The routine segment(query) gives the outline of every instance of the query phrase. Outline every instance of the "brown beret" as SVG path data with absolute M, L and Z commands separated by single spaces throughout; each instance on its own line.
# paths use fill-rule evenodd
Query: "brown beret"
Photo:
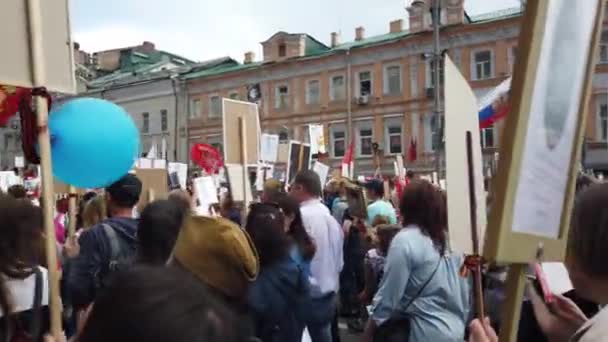
M 255 280 L 259 271 L 259 261 L 257 252 L 248 234 L 238 226 L 227 219 L 197 216 L 193 216 L 188 218 L 178 237 L 174 250 L 174 257 L 181 265 L 199 278 L 208 285 L 229 297 L 239 299 L 245 296 L 251 283 Z

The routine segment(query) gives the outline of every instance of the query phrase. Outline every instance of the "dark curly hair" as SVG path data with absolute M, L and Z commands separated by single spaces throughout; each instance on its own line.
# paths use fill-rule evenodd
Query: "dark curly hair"
M 0 195 L 0 306 L 3 312 L 11 312 L 11 300 L 5 282 L 6 278 L 24 279 L 33 274 L 34 268 L 41 264 L 43 253 L 43 217 L 41 209 L 33 205 L 30 201 L 23 199 L 16 199 L 8 195 Z
M 400 203 L 400 209 L 403 226 L 411 225 L 415 225 L 419 227 L 422 233 L 430 237 L 439 253 L 442 255 L 446 252 L 446 241 L 447 215 L 446 196 L 437 188 L 427 181 L 421 180 L 416 180 L 405 187 Z

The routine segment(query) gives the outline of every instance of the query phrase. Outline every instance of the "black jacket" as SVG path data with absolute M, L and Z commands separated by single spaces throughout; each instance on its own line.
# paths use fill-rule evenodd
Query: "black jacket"
M 80 253 L 71 263 L 71 268 L 67 280 L 67 285 L 70 292 L 73 306 L 78 309 L 85 307 L 93 301 L 97 293 L 96 282 L 96 276 L 103 268 L 110 263 L 111 255 L 111 251 L 110 242 L 103 228 L 103 224 L 108 224 L 113 228 L 119 239 L 121 239 L 130 247 L 131 253 L 135 254 L 137 239 L 136 241 L 137 220 L 129 218 L 110 218 L 86 231 L 79 237 Z

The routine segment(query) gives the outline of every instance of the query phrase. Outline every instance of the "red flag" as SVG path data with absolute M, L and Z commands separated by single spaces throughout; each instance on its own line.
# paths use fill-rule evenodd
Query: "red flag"
M 220 152 L 215 148 L 211 145 L 199 143 L 193 146 L 191 150 L 191 160 L 203 170 L 209 174 L 217 174 L 222 166 L 223 168 L 223 159 Z
M 353 141 L 351 141 L 346 151 L 342 161 L 342 164 L 346 164 L 349 165 L 353 162 L 354 152 L 354 145 Z
M 0 126 L 5 126 L 9 119 L 19 111 L 19 105 L 23 97 L 29 95 L 30 91 L 28 88 L 15 87 L 11 86 L 0 85 Z
M 417 159 L 417 141 L 413 138 L 412 137 L 410 144 L 408 154 L 410 163 L 411 162 L 415 162 Z

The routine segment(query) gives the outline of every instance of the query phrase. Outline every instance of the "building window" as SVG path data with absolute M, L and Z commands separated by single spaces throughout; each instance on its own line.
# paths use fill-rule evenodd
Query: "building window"
M 142 114 L 142 133 L 149 133 L 149 113 L 145 112 L 143 113 Z
M 191 103 L 190 114 L 190 118 L 198 118 L 201 116 L 202 110 L 201 100 L 199 99 L 193 99 Z
M 367 122 L 369 123 L 364 123 L 359 125 L 357 129 L 357 148 L 358 156 L 371 156 L 373 153 L 372 145 L 373 143 L 373 133 L 372 122 Z
M 439 143 L 440 143 L 439 138 L 441 135 L 436 128 L 435 122 L 435 118 L 434 114 L 430 114 L 424 117 L 424 130 L 425 146 L 425 150 L 428 152 L 436 151 Z M 438 128 L 441 129 L 441 127 Z
M 282 43 L 278 45 L 278 56 L 281 57 L 285 57 L 286 55 L 286 44 L 284 43 Z
M 360 72 L 358 75 L 359 84 L 358 85 L 359 87 L 358 92 L 359 96 L 367 96 L 372 94 L 372 76 L 371 71 L 363 71 L 365 72 Z
M 394 66 L 389 66 L 384 69 L 384 93 L 387 95 L 396 95 L 400 94 L 402 90 L 401 71 L 401 66 L 397 65 L 392 65 Z
M 608 30 L 604 30 L 606 31 L 602 31 L 600 45 L 599 54 L 600 52 L 599 62 L 602 63 L 608 63 Z
M 279 132 L 279 141 L 282 142 L 287 142 L 289 139 L 289 132 L 282 130 L 284 131 Z
M 402 138 L 402 122 L 401 118 L 394 120 L 389 120 L 385 122 L 385 150 L 387 154 L 401 154 L 402 152 L 403 139 Z
M 434 88 L 435 84 L 435 69 L 434 67 L 435 61 L 431 60 L 429 60 L 427 64 L 426 83 L 427 88 Z M 439 65 L 439 77 L 440 85 L 443 84 L 444 80 L 444 74 L 443 61 L 441 61 Z
M 306 104 L 313 105 L 315 105 L 320 103 L 320 81 L 318 80 L 311 80 L 307 82 L 306 97 Z
M 481 144 L 482 148 L 489 148 L 494 147 L 494 128 L 493 126 L 485 128 L 480 131 Z
M 161 117 L 161 128 L 162 132 L 164 132 L 168 131 L 168 115 L 167 110 L 164 110 L 164 109 L 160 111 Z
M 233 92 L 229 94 L 229 98 L 233 100 L 238 100 L 239 98 L 239 93 L 237 92 Z
M 517 46 L 513 46 L 509 48 L 508 53 L 508 61 L 509 71 L 512 75 L 515 62 L 518 52 L 518 50 Z
M 337 126 L 331 127 L 331 137 L 330 135 L 331 143 L 331 147 L 332 156 L 336 158 L 342 157 L 345 155 L 346 147 L 346 133 L 344 125 Z
M 488 79 L 493 77 L 492 51 L 488 50 L 478 51 L 473 54 L 473 70 L 474 80 L 481 80 Z
M 597 131 L 596 137 L 598 141 L 604 142 L 608 141 L 608 95 L 604 94 L 602 95 L 598 95 L 597 104 L 597 123 L 596 128 L 597 126 L 596 132 Z
M 275 88 L 275 109 L 287 109 L 289 106 L 289 87 L 286 85 L 282 85 Z
M 210 105 L 209 118 L 216 118 L 221 116 L 221 98 L 218 96 L 214 96 L 210 97 Z
M 334 101 L 339 100 L 343 100 L 345 97 L 345 77 L 341 75 L 339 76 L 335 76 L 331 78 L 330 96 L 330 100 Z

